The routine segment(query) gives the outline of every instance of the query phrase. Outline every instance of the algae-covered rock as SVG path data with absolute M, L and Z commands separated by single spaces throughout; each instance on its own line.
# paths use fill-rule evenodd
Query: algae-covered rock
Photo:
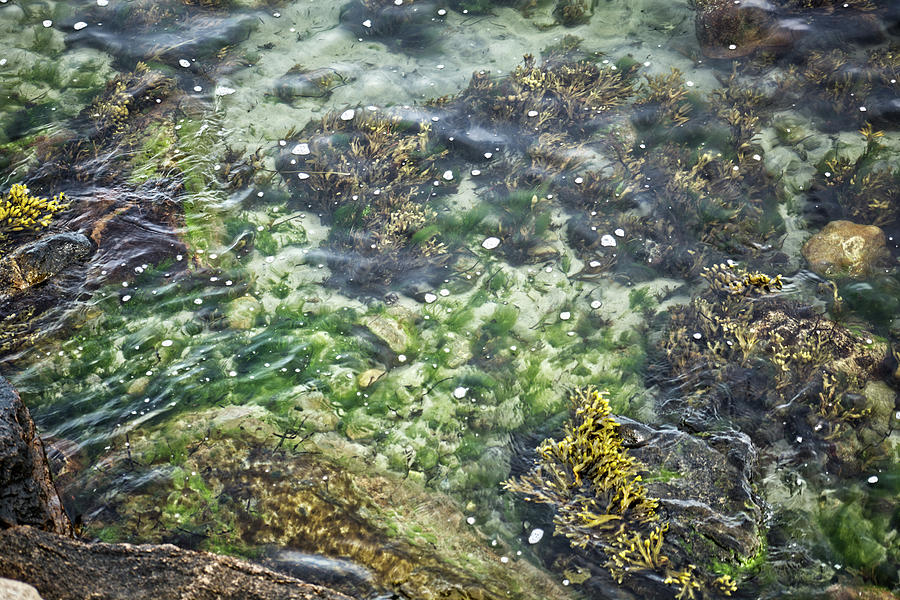
M 0 295 L 13 295 L 41 283 L 88 256 L 93 248 L 90 241 L 83 235 L 78 233 L 60 233 L 47 236 L 17 249 L 14 253 L 0 258 Z
M 584 551 L 585 565 L 593 569 L 602 565 L 614 580 L 645 596 L 686 598 L 686 591 L 729 594 L 736 590 L 736 583 L 714 566 L 737 563 L 757 554 L 762 544 L 763 512 L 749 480 L 755 461 L 755 451 L 748 437 L 737 432 L 712 436 L 707 442 L 673 429 L 657 430 L 628 419 L 612 416 L 605 394 L 590 388 L 576 391 L 572 398 L 574 413 L 560 440 L 547 439 L 538 447 L 536 464 L 528 474 L 506 482 L 507 489 L 524 494 L 531 502 L 549 505 L 553 510 L 554 535 L 566 536 L 574 549 Z M 592 583 L 599 592 L 604 584 Z
M 247 295 L 234 299 L 230 304 L 227 312 L 229 324 L 232 328 L 245 330 L 253 327 L 257 318 L 262 313 L 262 306 L 257 299 L 250 295 Z
M 669 530 L 666 541 L 676 544 L 689 562 L 708 565 L 715 561 L 727 563 L 735 556 L 746 557 L 754 556 L 760 549 L 763 524 L 763 505 L 752 491 L 751 478 L 756 461 L 756 450 L 748 436 L 736 431 L 724 432 L 701 439 L 675 429 L 655 429 L 622 417 L 617 417 L 626 448 L 649 472 L 645 484 L 648 494 L 658 499 L 661 509 L 668 516 Z
M 838 220 L 828 224 L 818 233 L 810 238 L 803 246 L 802 253 L 813 271 L 825 277 L 848 277 L 856 279 L 864 278 L 874 273 L 879 263 L 887 258 L 886 242 L 884 232 L 876 226 L 856 224 L 846 220 Z
M 262 412 L 230 408 L 235 418 L 218 418 L 218 411 L 209 411 L 204 419 L 189 416 L 160 439 L 158 432 L 144 440 L 133 434 L 129 457 L 145 462 L 146 477 L 131 478 L 123 490 L 114 474 L 135 468 L 127 462 L 124 449 L 106 461 L 116 466 L 108 473 L 96 473 L 83 484 L 107 489 L 106 503 L 89 526 L 107 540 L 127 532 L 130 539 L 149 542 L 172 541 L 182 545 L 241 554 L 256 554 L 268 548 L 279 548 L 274 563 L 285 563 L 284 551 L 325 557 L 343 571 L 350 566 L 371 576 L 353 578 L 368 589 L 353 593 L 366 596 L 391 589 L 411 598 L 502 599 L 509 593 L 524 599 L 560 599 L 566 597 L 564 590 L 545 573 L 523 560 L 510 570 L 496 553 L 509 551 L 486 543 L 452 500 L 441 494 L 426 490 L 416 479 L 362 470 L 359 461 L 339 462 L 323 457 L 322 450 L 333 456 L 332 434 L 307 435 L 292 427 L 280 432 L 271 426 Z M 158 450 L 159 445 L 185 449 L 172 464 Z M 359 445 L 347 448 L 348 459 L 369 453 Z M 226 432 L 218 423 L 231 423 Z

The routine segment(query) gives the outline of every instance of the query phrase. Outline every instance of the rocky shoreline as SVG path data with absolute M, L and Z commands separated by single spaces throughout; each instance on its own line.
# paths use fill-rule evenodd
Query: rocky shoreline
M 5 599 L 34 599 L 37 595 L 2 578 L 31 585 L 44 600 L 78 600 L 89 598 L 98 600 L 178 598 L 182 600 L 226 599 L 243 600 L 348 600 L 350 596 L 282 574 L 244 560 L 181 549 L 169 544 L 149 545 L 89 543 L 77 539 L 52 480 L 44 449 L 27 409 L 8 381 L 0 376 L 0 594 Z

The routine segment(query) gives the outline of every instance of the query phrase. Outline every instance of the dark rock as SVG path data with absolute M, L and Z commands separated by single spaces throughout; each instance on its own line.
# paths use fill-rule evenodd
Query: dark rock
M 50 235 L 20 247 L 14 252 L 0 259 L 0 296 L 5 295 L 11 296 L 45 281 L 62 271 L 72 264 L 82 260 L 92 252 L 93 246 L 86 236 L 78 233 L 59 233 Z
M 46 598 L 61 600 L 156 600 L 162 598 L 184 600 L 280 600 L 285 599 L 308 600 L 349 600 L 348 596 L 283 575 L 246 561 L 178 548 L 171 545 L 89 544 L 27 527 L 16 527 L 0 532 L 0 576 L 23 581 L 32 585 Z
M 651 471 L 645 484 L 649 496 L 659 499 L 659 513 L 669 524 L 666 541 L 683 551 L 688 562 L 707 566 L 715 561 L 729 563 L 734 561 L 734 556 L 752 557 L 760 550 L 763 513 L 760 501 L 751 490 L 750 478 L 756 461 L 756 451 L 747 435 L 733 430 L 712 435 L 703 440 L 676 429 L 655 429 L 623 417 L 616 417 L 621 424 L 620 432 L 631 454 Z
M 9 382 L 0 376 L 0 529 L 17 525 L 29 525 L 64 535 L 72 535 L 72 527 L 52 482 L 41 439 L 35 433 L 35 428 L 28 411 Z

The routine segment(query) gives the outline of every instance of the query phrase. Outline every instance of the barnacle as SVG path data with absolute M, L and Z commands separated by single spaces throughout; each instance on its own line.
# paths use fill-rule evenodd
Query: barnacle
M 9 234 L 30 230 L 37 230 L 48 226 L 54 214 L 68 207 L 64 193 L 59 193 L 51 199 L 31 195 L 27 186 L 20 184 L 14 184 L 7 193 L 0 198 L 0 241 L 6 239 Z

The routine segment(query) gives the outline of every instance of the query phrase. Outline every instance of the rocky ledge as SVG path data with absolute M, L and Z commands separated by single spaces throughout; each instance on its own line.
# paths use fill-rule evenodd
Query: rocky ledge
M 349 600 L 348 596 L 286 576 L 242 560 L 178 548 L 172 545 L 92 544 L 25 526 L 19 526 L 0 531 L 0 576 L 25 582 L 34 586 L 45 600 L 81 600 L 88 598 L 99 600 L 155 600 L 159 598 L 170 598 L 182 600 L 267 600 L 271 599 L 322 600 Z

